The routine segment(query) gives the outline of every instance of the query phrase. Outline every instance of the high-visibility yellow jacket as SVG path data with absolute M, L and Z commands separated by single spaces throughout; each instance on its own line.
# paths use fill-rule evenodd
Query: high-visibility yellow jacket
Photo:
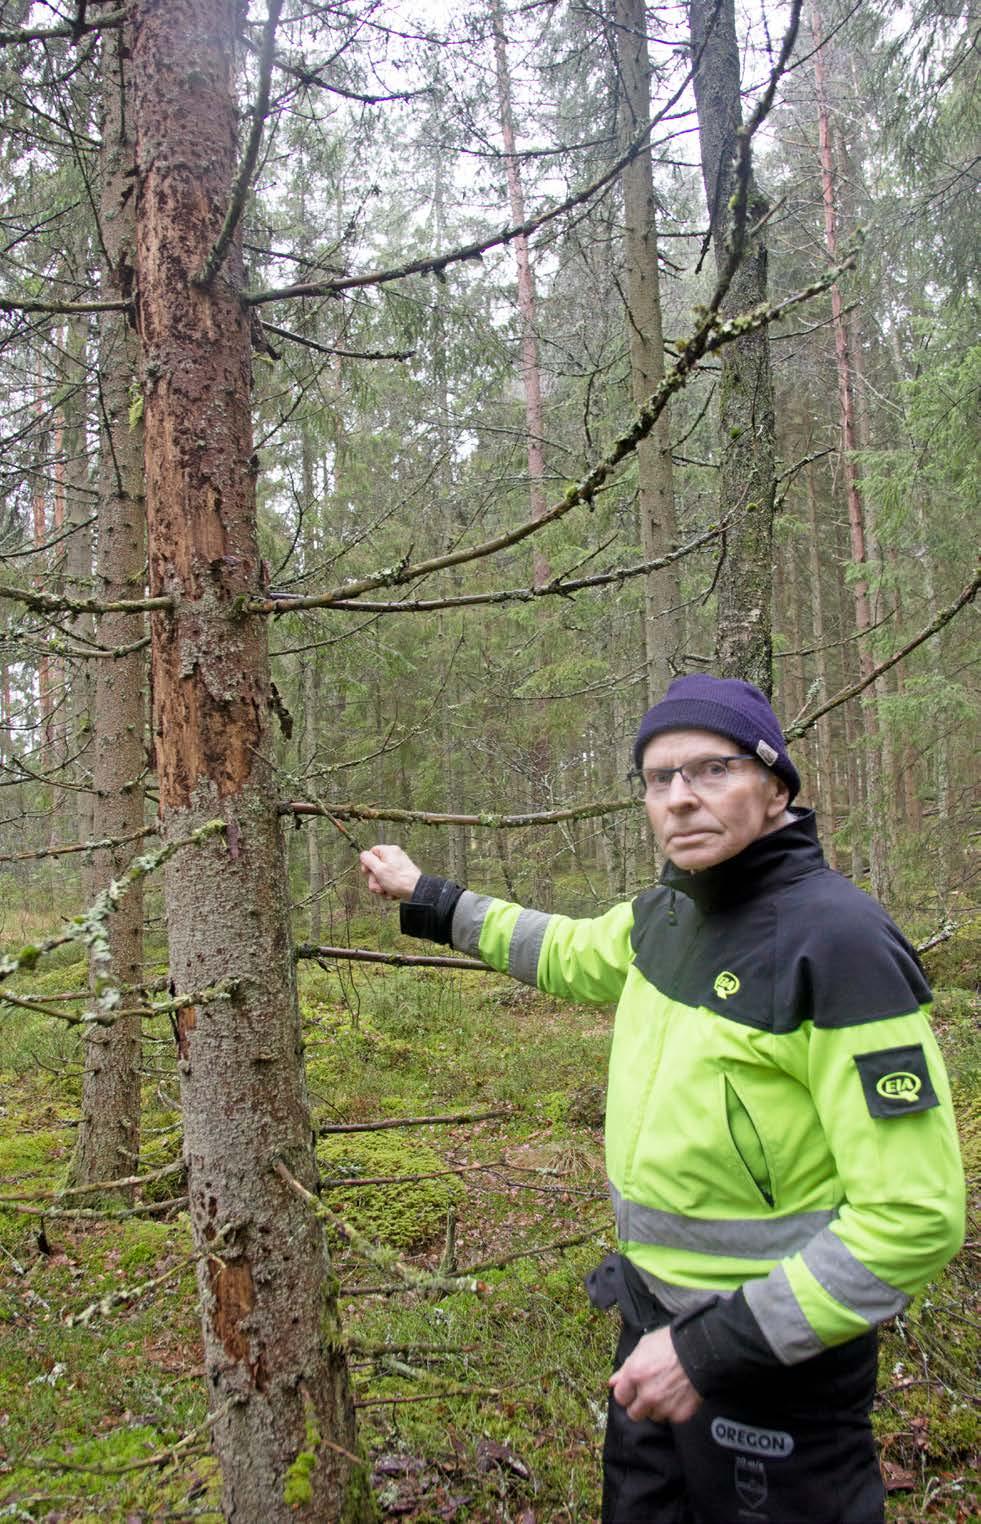
M 964 1185 L 946 1072 L 928 1021 L 931 993 L 913 950 L 878 904 L 825 865 L 810 813 L 798 813 L 793 824 L 758 840 L 729 862 L 693 875 L 668 867 L 660 885 L 592 920 L 548 915 L 423 878 L 403 916 L 404 930 L 441 939 L 553 995 L 616 1006 L 606 1113 L 606 1159 L 620 1248 L 673 1313 L 678 1354 L 701 1391 L 753 1361 L 795 1363 L 861 1334 L 896 1311 L 955 1254 L 963 1239 Z

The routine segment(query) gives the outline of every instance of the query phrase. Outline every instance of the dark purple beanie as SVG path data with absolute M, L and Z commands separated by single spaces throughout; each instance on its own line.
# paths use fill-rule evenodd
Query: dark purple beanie
M 634 760 L 637 768 L 641 767 L 645 748 L 653 737 L 667 731 L 679 729 L 701 729 L 715 732 L 731 739 L 757 757 L 787 784 L 792 801 L 800 789 L 800 777 L 790 758 L 776 715 L 762 691 L 750 683 L 737 679 L 720 678 L 706 674 L 694 674 L 675 679 L 670 685 L 664 698 L 643 716 L 634 746 Z

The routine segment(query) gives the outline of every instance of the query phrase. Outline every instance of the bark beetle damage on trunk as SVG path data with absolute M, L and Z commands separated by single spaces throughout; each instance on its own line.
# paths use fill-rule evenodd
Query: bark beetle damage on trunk
M 195 1030 L 197 1023 L 197 1013 L 195 1007 L 189 1006 L 178 1012 L 176 1022 L 178 1055 L 180 1060 L 186 1063 L 190 1062 L 190 1034 Z
M 178 841 L 220 810 L 230 826 L 226 838 L 175 855 L 165 872 L 170 973 L 178 994 L 227 985 L 234 993 L 186 1007 L 176 1022 L 190 1213 L 196 1247 L 205 1357 L 227 1517 L 276 1524 L 302 1519 L 324 1524 L 359 1517 L 349 1500 L 364 1478 L 349 1459 L 355 1443 L 354 1416 L 321 1225 L 272 1172 L 279 1157 L 310 1187 L 317 1180 L 291 949 L 285 857 L 273 778 L 259 758 L 267 741 L 271 694 L 265 626 L 240 608 L 259 588 L 250 391 L 250 325 L 239 295 L 243 262 L 235 246 L 210 290 L 193 285 L 222 224 L 237 163 L 233 44 L 240 18 L 238 0 L 134 0 L 132 108 L 137 137 L 138 322 L 143 346 L 147 511 L 151 589 L 173 599 L 173 611 L 153 617 L 153 717 L 163 836 Z M 297 1456 L 310 1450 L 301 1383 L 313 1405 L 318 1443 L 308 1503 L 287 1503 L 284 1488 Z
M 255 1297 L 251 1267 L 247 1261 L 240 1259 L 222 1262 L 212 1259 L 207 1263 L 212 1296 L 214 1300 L 213 1323 L 217 1335 L 232 1362 L 243 1362 L 249 1365 L 253 1385 L 257 1391 L 264 1391 L 266 1384 L 266 1373 L 261 1353 L 255 1360 L 250 1358 L 251 1346 L 245 1327 L 254 1307 Z

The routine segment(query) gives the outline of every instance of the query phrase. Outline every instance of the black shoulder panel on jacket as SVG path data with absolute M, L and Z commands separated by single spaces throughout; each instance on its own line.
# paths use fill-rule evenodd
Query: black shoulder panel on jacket
M 930 988 L 914 952 L 880 905 L 831 869 L 821 867 L 756 895 L 730 896 L 726 903 L 706 914 L 687 895 L 662 886 L 637 897 L 632 942 L 637 970 L 665 996 L 695 1008 L 706 1008 L 728 1020 L 765 1031 L 790 1032 L 809 1020 L 821 1027 L 848 1026 L 910 1013 L 931 998 Z
M 791 886 L 779 904 L 778 1005 L 796 1014 L 798 1021 L 811 1019 L 817 1027 L 843 1027 L 907 1014 L 932 999 L 932 992 L 915 951 L 880 905 L 842 876 L 829 869 L 798 886 Z

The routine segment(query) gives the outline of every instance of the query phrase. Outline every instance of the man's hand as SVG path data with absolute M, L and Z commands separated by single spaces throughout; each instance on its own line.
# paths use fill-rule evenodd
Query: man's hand
M 692 1417 L 700 1404 L 701 1397 L 689 1380 L 676 1355 L 669 1328 L 665 1327 L 643 1336 L 629 1356 L 609 1380 L 614 1399 L 625 1408 L 632 1420 L 651 1419 L 681 1423 Z
M 394 900 L 410 900 L 422 872 L 399 846 L 388 844 L 381 844 L 360 853 L 361 871 L 367 876 L 369 892 Z

